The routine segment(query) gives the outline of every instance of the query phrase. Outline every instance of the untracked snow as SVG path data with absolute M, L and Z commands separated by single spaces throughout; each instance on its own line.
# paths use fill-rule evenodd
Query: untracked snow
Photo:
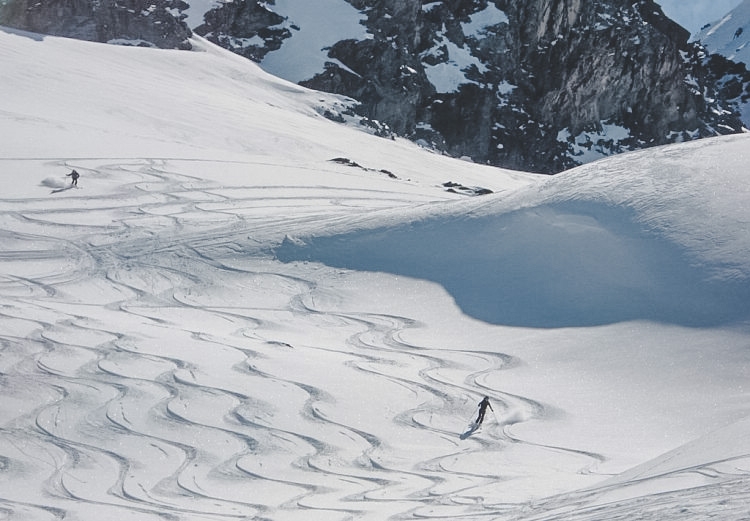
M 493 3 L 488 3 L 486 8 L 472 15 L 468 23 L 462 23 L 463 34 L 467 37 L 475 37 L 481 35 L 484 30 L 488 27 L 504 23 L 508 24 L 509 20 L 505 12 L 499 9 Z
M 463 519 L 467 520 L 746 519 L 750 490 L 750 185 L 747 178 L 749 134 L 699 141 L 618 156 L 551 177 L 500 170 L 432 154 L 402 140 L 381 139 L 322 117 L 326 111 L 345 114 L 349 100 L 308 90 L 268 75 L 255 65 L 195 37 L 193 52 L 117 47 L 0 29 L 0 173 L 0 511 L 6 520 L 308 520 Z M 483 395 L 494 405 L 479 431 L 467 432 Z M 82 175 L 76 189 L 65 175 L 75 168 Z

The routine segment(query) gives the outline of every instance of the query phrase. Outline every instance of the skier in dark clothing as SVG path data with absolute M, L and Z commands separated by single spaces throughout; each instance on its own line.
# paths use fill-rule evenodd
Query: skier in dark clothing
M 67 174 L 67 176 L 72 178 L 72 186 L 77 186 L 77 182 L 80 175 L 76 170 L 74 170 L 69 174 Z
M 487 407 L 489 407 L 494 413 L 494 410 L 491 405 L 487 396 L 485 396 L 482 401 L 478 404 L 479 410 L 478 416 L 475 424 L 477 427 L 482 424 L 484 419 Z

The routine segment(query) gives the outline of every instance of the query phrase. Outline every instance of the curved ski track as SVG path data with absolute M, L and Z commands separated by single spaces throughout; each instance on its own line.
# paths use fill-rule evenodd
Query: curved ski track
M 543 417 L 545 406 L 495 387 L 488 376 L 512 366 L 515 360 L 499 352 L 458 350 L 410 343 L 405 333 L 421 324 L 407 316 L 350 310 L 334 284 L 337 271 L 319 266 L 284 265 L 258 253 L 301 226 L 323 227 L 370 208 L 413 204 L 414 196 L 342 189 L 334 201 L 330 189 L 308 186 L 220 186 L 177 171 L 178 165 L 164 160 L 91 160 L 56 163 L 82 172 L 81 189 L 33 200 L 3 200 L 0 300 L 0 510 L 3 519 L 135 519 L 139 520 L 324 519 L 486 519 L 517 515 L 518 505 L 503 498 L 502 483 L 519 475 L 501 466 L 475 465 L 479 461 L 531 445 L 512 435 L 512 423 Z M 491 397 L 497 421 L 487 421 L 480 435 L 460 439 L 482 393 Z M 598 456 L 558 447 L 534 448 L 563 456 L 568 466 L 584 472 L 598 461 Z M 86 184 L 113 184 L 109 197 L 86 195 Z

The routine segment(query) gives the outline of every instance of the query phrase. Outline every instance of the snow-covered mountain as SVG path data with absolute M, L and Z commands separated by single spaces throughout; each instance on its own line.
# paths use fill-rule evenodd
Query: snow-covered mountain
M 725 136 L 618 156 L 549 178 L 483 166 L 427 152 L 402 139 L 384 140 L 325 118 L 323 113 L 346 115 L 347 99 L 306 89 L 264 73 L 255 64 L 195 37 L 189 52 L 106 45 L 0 29 L 0 176 L 0 510 L 5 519 L 31 521 L 55 519 L 156 521 L 452 519 L 477 520 L 746 519 L 750 479 L 750 389 L 750 210 L 746 158 L 750 135 Z M 484 395 L 494 405 L 480 431 L 466 431 Z M 79 188 L 70 188 L 69 170 L 80 172 Z
M 672 142 L 741 131 L 735 92 L 728 92 L 725 68 L 716 69 L 698 46 L 688 44 L 688 32 L 667 18 L 653 1 L 565 2 L 561 0 L 423 2 L 419 0 L 319 0 L 312 2 L 242 0 L 228 3 L 206 13 L 206 23 L 194 29 L 217 44 L 259 62 L 271 73 L 319 90 L 343 94 L 360 101 L 359 114 L 387 125 L 390 131 L 457 156 L 468 156 L 478 162 L 551 173 L 619 152 Z M 750 74 L 739 74 L 740 90 L 750 95 Z
M 724 70 L 725 75 L 717 74 L 717 78 L 730 87 L 727 91 L 730 97 L 734 97 L 733 104 L 738 110 L 746 126 L 750 126 L 750 90 L 748 90 L 748 81 L 747 66 L 750 62 L 750 0 L 744 0 L 741 4 L 717 21 L 708 24 L 693 38 L 714 55 L 710 59 L 715 63 L 717 72 Z M 716 55 L 721 56 L 731 61 L 722 64 Z
M 718 53 L 736 62 L 742 62 L 750 65 L 750 0 L 744 0 L 741 4 L 720 19 L 706 25 L 694 38 L 702 43 L 712 53 Z

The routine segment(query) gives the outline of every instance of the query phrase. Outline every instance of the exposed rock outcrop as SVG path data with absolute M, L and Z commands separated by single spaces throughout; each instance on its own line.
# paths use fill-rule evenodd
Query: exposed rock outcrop
M 191 49 L 189 38 L 192 33 L 185 23 L 181 12 L 188 8 L 188 4 L 180 0 L 9 0 L 0 5 L 0 24 L 33 32 L 99 42 L 177 49 Z
M 257 62 L 262 60 L 267 53 L 278 49 L 284 40 L 292 35 L 289 29 L 280 26 L 284 18 L 266 7 L 264 3 L 242 2 L 226 2 L 221 8 L 208 11 L 204 18 L 206 22 L 195 29 L 196 33 L 224 48 Z

